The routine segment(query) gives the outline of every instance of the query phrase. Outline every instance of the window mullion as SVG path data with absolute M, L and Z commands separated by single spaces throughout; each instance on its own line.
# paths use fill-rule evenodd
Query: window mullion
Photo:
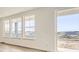
M 15 22 L 15 34 L 17 38 L 18 36 L 18 24 L 19 23 Z
M 10 18 L 9 21 L 9 37 L 11 37 L 11 34 L 12 30 L 11 32 L 12 28 L 12 22 Z
M 22 19 L 22 39 L 24 36 L 25 28 L 24 30 L 25 26 L 24 27 L 25 24 L 24 20 L 25 20 L 23 16 Z

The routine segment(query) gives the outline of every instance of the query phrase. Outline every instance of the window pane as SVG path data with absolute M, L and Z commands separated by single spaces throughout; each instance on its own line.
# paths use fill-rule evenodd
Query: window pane
M 30 24 L 30 27 L 34 27 L 35 25 L 35 21 L 33 20 L 28 21 L 30 22 L 29 26 Z
M 23 22 L 19 21 L 17 23 L 17 34 L 20 38 L 22 34 L 22 23 Z
M 5 36 L 9 36 L 9 20 L 4 20 L 4 34 Z
M 15 22 L 12 22 L 11 25 L 11 33 L 10 31 L 11 37 L 16 37 L 15 30 Z
M 29 26 L 30 22 L 29 21 L 25 21 L 25 27 L 29 27 L 30 25 Z
M 32 17 L 28 16 L 30 17 L 25 17 L 25 32 L 24 36 L 27 38 L 28 37 L 29 38 L 33 38 L 35 35 L 35 17 L 33 15 Z
M 11 37 L 21 37 L 22 33 L 22 25 L 21 18 L 15 18 L 17 19 L 13 19 L 11 25 Z

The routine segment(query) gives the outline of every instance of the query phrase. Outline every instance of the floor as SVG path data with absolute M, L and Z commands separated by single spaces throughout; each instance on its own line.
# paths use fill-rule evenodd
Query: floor
M 28 48 L 17 46 L 15 46 L 10 44 L 0 43 L 0 52 L 45 52 L 43 51 L 42 51 L 34 49 Z M 79 52 L 79 50 L 72 49 L 64 48 L 58 48 L 58 52 Z
M 29 48 L 21 47 L 8 44 L 6 44 L 0 43 L 0 52 L 44 52 L 39 50 Z

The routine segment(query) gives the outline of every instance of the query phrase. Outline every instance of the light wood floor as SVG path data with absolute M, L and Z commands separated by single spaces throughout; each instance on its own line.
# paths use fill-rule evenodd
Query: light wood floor
M 42 51 L 34 49 L 22 47 L 12 45 L 8 44 L 0 43 L 0 52 L 45 52 L 43 51 Z

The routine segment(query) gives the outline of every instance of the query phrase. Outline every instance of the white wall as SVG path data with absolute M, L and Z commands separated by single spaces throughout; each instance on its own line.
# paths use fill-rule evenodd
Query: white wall
M 38 9 L 27 11 L 29 12 L 25 12 L 26 15 L 32 15 L 32 14 L 36 16 L 36 20 L 35 18 L 36 22 L 36 39 L 32 40 L 24 39 L 15 39 L 5 38 L 1 37 L 0 40 L 1 42 L 5 42 L 9 43 L 23 46 L 28 47 L 39 49 L 49 51 L 55 51 L 56 50 L 56 46 L 55 42 L 56 44 L 55 35 L 56 30 L 55 27 L 55 9 L 53 8 L 38 8 Z M 2 24 L 0 22 L 0 27 L 2 27 Z M 1 32 L 0 33 L 2 33 L 2 28 L 0 30 Z M 19 15 L 18 13 L 17 15 Z

